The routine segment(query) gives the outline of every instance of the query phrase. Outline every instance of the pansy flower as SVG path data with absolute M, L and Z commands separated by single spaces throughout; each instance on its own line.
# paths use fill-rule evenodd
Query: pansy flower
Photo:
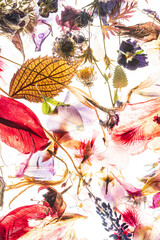
M 143 53 L 143 51 L 140 46 L 139 46 L 135 40 L 132 43 L 130 39 L 129 39 L 125 41 L 122 41 L 121 46 L 120 44 L 120 49 L 117 62 L 118 62 L 118 64 L 130 70 L 136 70 L 137 68 L 141 68 L 147 66 L 148 66 L 147 57 L 147 55 Z

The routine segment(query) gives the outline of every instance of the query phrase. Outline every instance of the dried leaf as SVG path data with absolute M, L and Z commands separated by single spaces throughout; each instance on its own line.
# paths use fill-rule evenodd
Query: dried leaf
M 46 56 L 44 57 L 39 57 L 35 59 L 31 59 L 26 61 L 16 73 L 11 80 L 9 94 L 12 98 L 16 98 L 20 99 L 23 98 L 28 100 L 32 102 L 42 102 L 43 100 L 42 94 L 46 97 L 52 97 L 58 95 L 66 85 L 70 83 L 72 78 L 73 77 L 77 67 L 79 66 L 80 62 L 74 62 L 69 64 L 69 63 L 62 59 L 58 59 Z
M 160 190 L 160 169 L 159 169 L 156 174 L 152 177 L 149 177 L 149 178 L 145 184 L 142 189 L 142 195 L 145 195 L 143 196 L 159 192 Z
M 15 46 L 22 54 L 25 60 L 25 55 L 23 45 L 19 32 L 17 31 L 12 38 L 12 42 Z
M 89 95 L 80 89 L 73 86 L 67 86 L 67 89 L 72 93 L 73 93 L 76 98 L 82 103 L 86 106 L 92 109 L 95 108 L 86 100 L 89 99 L 93 100 Z
M 4 206 L 3 205 L 4 192 L 5 190 L 6 185 L 3 178 L 4 177 L 0 177 L 0 207 Z
M 126 87 L 128 83 L 126 75 L 124 71 L 120 65 L 117 65 L 115 68 L 113 80 L 113 87 L 116 88 L 121 88 Z
M 157 40 L 160 32 L 160 27 L 152 22 L 145 22 L 147 23 L 138 24 L 131 26 L 122 26 L 116 25 L 116 27 L 120 29 L 120 34 L 123 36 L 132 37 L 138 39 L 139 39 L 145 42 L 149 42 L 155 40 Z

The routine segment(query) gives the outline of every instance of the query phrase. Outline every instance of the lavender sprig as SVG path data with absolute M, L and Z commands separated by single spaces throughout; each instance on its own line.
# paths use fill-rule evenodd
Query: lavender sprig
M 95 198 L 96 211 L 99 216 L 100 216 L 102 220 L 102 224 L 107 232 L 113 231 L 114 233 L 109 236 L 116 240 L 131 240 L 132 234 L 129 229 L 127 224 L 121 221 L 121 215 L 114 211 L 109 203 L 104 202 L 99 198 Z

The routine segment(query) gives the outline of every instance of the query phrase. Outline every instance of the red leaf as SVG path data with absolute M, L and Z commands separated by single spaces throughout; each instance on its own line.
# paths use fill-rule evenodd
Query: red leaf
M 23 104 L 13 99 L 0 95 L 0 137 L 1 141 L 2 141 L 8 145 L 16 149 L 20 152 L 25 154 L 32 153 L 36 152 L 36 151 L 45 149 L 47 147 L 48 139 L 46 136 L 44 131 L 39 120 L 35 114 L 27 107 Z

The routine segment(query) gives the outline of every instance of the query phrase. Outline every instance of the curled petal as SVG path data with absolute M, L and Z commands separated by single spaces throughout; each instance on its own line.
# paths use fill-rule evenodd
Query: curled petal
M 1 141 L 2 141 L 8 145 L 16 149 L 20 152 L 25 154 L 37 152 L 38 150 L 42 150 L 46 148 L 48 143 L 48 138 L 47 138 L 39 120 L 35 114 L 27 107 L 23 104 L 13 99 L 5 97 L 2 95 L 0 95 L 0 129 L 1 129 L 0 133 L 0 137 Z
M 142 225 L 138 225 L 135 229 L 133 237 L 133 240 L 152 240 L 150 239 L 154 240 L 158 240 L 160 236 L 159 232 L 151 225 L 149 226 Z
M 152 206 L 149 207 L 154 208 L 160 207 L 160 192 L 156 193 L 153 197 L 153 201 Z
M 50 26 L 44 22 L 40 22 L 39 20 L 39 24 L 36 27 L 36 31 L 34 31 L 33 35 L 32 33 L 33 42 L 34 42 L 36 46 L 35 51 L 41 51 L 41 46 L 44 41 L 49 35 L 51 32 L 52 31 L 51 26 Z
M 55 129 L 59 129 L 62 131 L 68 131 L 79 130 L 83 130 L 84 126 L 82 118 L 80 114 L 76 108 L 70 105 L 71 106 L 58 106 L 55 111 L 56 113 L 50 116 L 47 122 L 48 128 L 52 131 L 57 130 Z
M 15 240 L 22 236 L 29 231 L 29 230 L 33 228 L 29 226 L 29 220 L 33 219 L 35 220 L 44 219 L 46 216 L 51 215 L 52 215 L 52 213 L 51 209 L 45 206 L 38 204 L 34 204 L 36 205 L 25 206 L 18 208 L 12 211 L 5 216 L 0 219 L 0 235 L 1 239 L 6 239 Z
M 160 170 L 158 170 L 157 174 L 156 174 L 152 177 L 149 178 L 145 184 L 142 189 L 142 195 L 146 195 L 159 192 L 160 190 Z

